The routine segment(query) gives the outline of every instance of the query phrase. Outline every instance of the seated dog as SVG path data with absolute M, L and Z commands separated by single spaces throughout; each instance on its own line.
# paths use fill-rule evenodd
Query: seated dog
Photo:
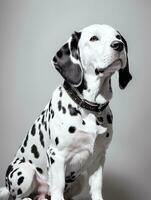
M 85 179 L 90 187 L 90 193 L 92 200 L 103 200 L 102 193 L 102 174 L 105 158 L 106 150 L 112 138 L 112 114 L 108 103 L 112 97 L 111 78 L 115 71 L 119 71 L 119 85 L 121 89 L 124 89 L 132 78 L 129 69 L 127 53 L 127 43 L 120 33 L 113 28 L 107 25 L 91 25 L 78 32 L 74 32 L 67 42 L 61 48 L 54 57 L 52 62 L 64 79 L 64 83 L 58 87 L 53 93 L 52 98 L 46 106 L 44 110 L 36 120 L 26 136 L 17 152 L 15 157 L 9 166 L 6 172 L 6 188 L 0 189 L 0 200 L 8 199 L 10 194 L 15 199 L 30 199 L 31 194 L 35 194 L 34 200 L 44 200 L 49 194 L 52 200 L 64 200 L 64 193 L 70 198 L 78 194 L 83 188 Z M 86 173 L 87 180 L 83 177 Z

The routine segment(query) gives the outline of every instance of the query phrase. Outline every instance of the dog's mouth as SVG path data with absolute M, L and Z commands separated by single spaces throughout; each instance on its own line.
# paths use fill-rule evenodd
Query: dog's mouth
M 102 73 L 100 74 L 108 75 L 113 74 L 113 73 L 121 68 L 123 63 L 121 59 L 117 59 L 114 61 L 105 68 L 98 68 L 96 69 L 96 73 L 99 73 L 97 74 Z

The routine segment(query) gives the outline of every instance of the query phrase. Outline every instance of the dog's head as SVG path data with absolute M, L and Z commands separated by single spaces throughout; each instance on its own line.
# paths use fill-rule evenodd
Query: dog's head
M 82 82 L 85 73 L 94 75 L 99 77 L 103 77 L 111 76 L 115 71 L 119 71 L 119 85 L 121 89 L 124 89 L 132 78 L 132 77 L 129 71 L 128 54 L 128 49 L 126 41 L 118 31 L 107 25 L 92 25 L 83 29 L 79 32 L 74 32 L 69 39 L 66 44 L 64 44 L 61 48 L 56 54 L 53 59 L 53 63 L 56 68 L 67 82 L 71 84 L 75 87 L 79 87 Z

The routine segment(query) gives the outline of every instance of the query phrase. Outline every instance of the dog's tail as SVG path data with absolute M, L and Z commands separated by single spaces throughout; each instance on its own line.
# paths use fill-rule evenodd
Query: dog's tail
M 1 187 L 0 190 L 0 200 L 8 200 L 10 195 L 10 194 L 9 190 L 5 187 Z

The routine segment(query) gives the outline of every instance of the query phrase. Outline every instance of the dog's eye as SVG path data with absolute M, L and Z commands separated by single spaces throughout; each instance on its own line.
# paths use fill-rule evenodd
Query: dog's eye
M 92 36 L 90 39 L 90 41 L 95 42 L 93 41 L 98 41 L 100 39 L 96 36 Z

